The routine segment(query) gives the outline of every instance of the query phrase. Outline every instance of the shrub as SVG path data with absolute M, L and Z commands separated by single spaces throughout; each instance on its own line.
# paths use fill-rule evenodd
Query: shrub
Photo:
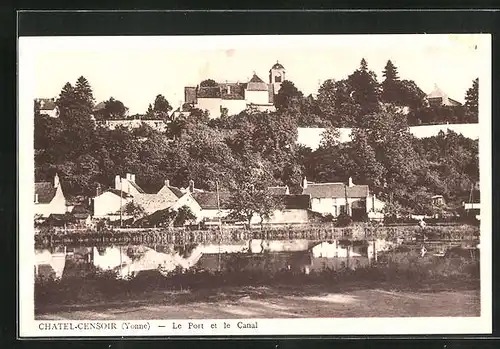
M 346 213 L 342 213 L 337 217 L 336 226 L 339 227 L 344 227 L 349 226 L 352 222 L 352 218 Z

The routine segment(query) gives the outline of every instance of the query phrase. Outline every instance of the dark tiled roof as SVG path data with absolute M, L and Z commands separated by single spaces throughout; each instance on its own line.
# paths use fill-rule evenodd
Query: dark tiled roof
M 221 87 L 221 97 L 222 99 L 231 100 L 243 100 L 244 98 L 244 87 L 242 84 L 236 83 L 222 83 L 218 85 Z M 228 87 L 229 89 L 229 94 L 228 91 Z
M 133 186 L 131 187 L 134 187 L 139 193 L 144 194 L 145 194 L 145 191 L 134 182 L 129 180 L 129 184 Z
M 254 74 L 252 78 L 248 81 L 251 83 L 264 83 L 264 81 L 259 77 L 255 74 Z
M 284 69 L 283 65 L 282 65 L 278 62 L 276 62 L 272 67 L 271 69 Z
M 193 197 L 198 203 L 202 209 L 218 209 L 217 202 L 217 192 L 196 192 L 192 194 Z M 227 201 L 230 196 L 230 192 L 220 192 L 219 195 L 220 208 L 227 208 Z
M 197 92 L 197 97 L 200 98 L 220 98 L 221 96 L 221 90 L 219 86 L 214 86 L 216 87 L 200 87 Z
M 179 188 L 171 186 L 167 187 L 179 198 L 183 196 L 184 194 Z
M 345 197 L 345 189 L 347 189 L 347 196 L 353 198 L 364 197 L 368 196 L 369 190 L 368 185 L 354 185 L 353 187 L 349 187 L 345 188 L 347 186 L 343 183 L 328 183 L 312 184 L 308 183 L 307 188 L 303 190 L 303 194 L 311 195 L 312 198 L 340 198 Z
M 118 196 L 120 196 L 120 195 L 124 198 L 131 197 L 133 196 L 123 191 L 116 189 L 108 189 L 108 191 Z
M 248 83 L 246 89 L 249 91 L 267 91 L 269 90 L 269 86 L 259 77 L 255 74 L 253 76 Z
M 53 110 L 56 108 L 56 104 L 54 100 L 54 99 L 43 98 L 36 99 L 36 101 L 40 103 L 40 110 Z
M 38 182 L 40 183 L 35 183 L 35 194 L 38 194 L 38 201 L 41 205 L 42 204 L 50 203 L 54 197 L 56 193 L 57 189 L 52 182 Z
M 309 195 L 282 195 L 281 198 L 286 209 L 309 209 L 310 207 L 310 199 Z

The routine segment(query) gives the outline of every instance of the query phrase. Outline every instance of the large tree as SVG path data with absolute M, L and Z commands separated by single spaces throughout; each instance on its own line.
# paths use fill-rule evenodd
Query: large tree
M 303 93 L 297 89 L 293 82 L 286 80 L 282 82 L 281 87 L 277 94 L 275 98 L 274 104 L 278 110 L 293 110 L 297 112 L 299 111 L 301 103 L 303 97 Z
M 376 75 L 374 72 L 368 69 L 368 65 L 365 59 L 363 58 L 360 63 L 360 67 L 352 74 L 348 78 L 348 82 L 351 88 L 351 95 L 355 102 L 355 103 L 359 105 L 360 111 L 359 115 L 357 115 L 356 124 L 360 126 L 366 126 L 365 116 L 371 113 L 377 112 L 379 109 L 379 86 Z
M 94 115 L 97 120 L 116 120 L 123 119 L 127 116 L 128 109 L 122 102 L 110 96 L 110 99 L 104 102 L 104 108 L 95 111 Z
M 318 91 L 318 98 L 317 103 L 321 118 L 335 127 L 353 127 L 361 111 L 360 107 L 353 98 L 353 92 L 349 81 L 345 80 L 336 81 L 329 79 L 322 84 Z
M 398 103 L 402 102 L 402 96 L 400 82 L 396 66 L 389 60 L 388 60 L 383 72 L 384 80 L 381 85 L 382 89 L 381 96 L 381 101 L 388 103 Z
M 478 123 L 478 108 L 479 86 L 479 80 L 477 77 L 473 82 L 472 87 L 467 90 L 465 100 L 465 105 L 468 122 Z
M 168 120 L 170 117 L 170 113 L 173 109 L 169 102 L 167 100 L 163 95 L 160 94 L 156 96 L 153 108 L 153 111 L 156 119 Z

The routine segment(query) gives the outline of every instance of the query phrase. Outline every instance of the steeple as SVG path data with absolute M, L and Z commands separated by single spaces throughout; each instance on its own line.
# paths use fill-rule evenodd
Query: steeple
M 276 62 L 271 68 L 269 72 L 269 83 L 273 85 L 273 91 L 276 95 L 281 87 L 281 83 L 286 80 L 285 75 L 286 71 L 283 65 L 279 63 L 278 59 Z

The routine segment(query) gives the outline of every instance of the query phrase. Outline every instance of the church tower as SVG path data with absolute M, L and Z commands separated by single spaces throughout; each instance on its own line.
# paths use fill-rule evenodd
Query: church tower
M 285 79 L 285 68 L 277 61 L 272 67 L 269 72 L 269 83 L 273 85 L 273 91 L 275 95 L 276 95 L 281 87 L 281 83 L 286 80 Z

